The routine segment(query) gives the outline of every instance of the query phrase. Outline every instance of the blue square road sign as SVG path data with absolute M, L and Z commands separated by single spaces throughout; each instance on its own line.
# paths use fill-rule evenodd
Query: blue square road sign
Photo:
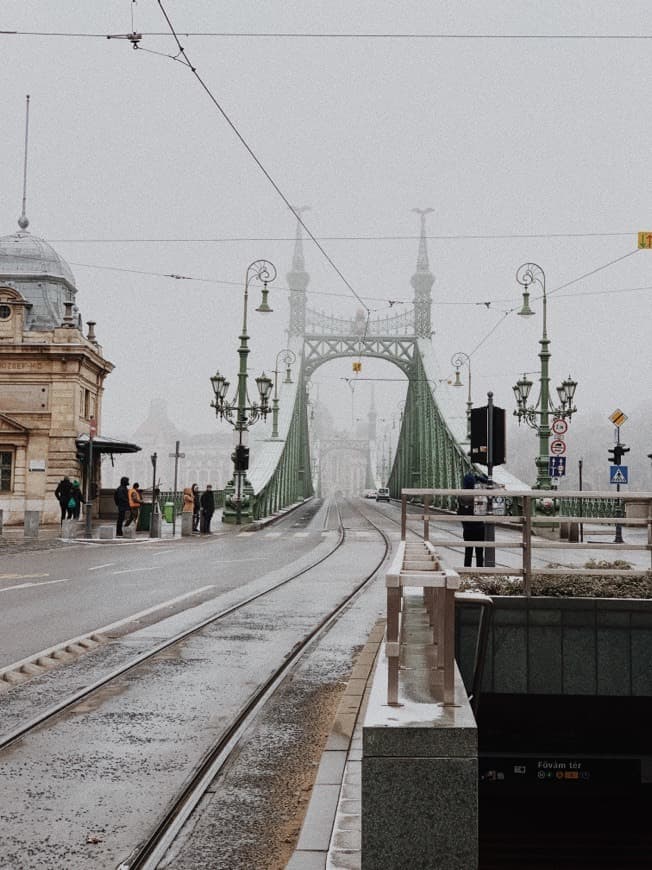
M 612 465 L 610 468 L 610 484 L 628 484 L 628 466 L 616 465 Z

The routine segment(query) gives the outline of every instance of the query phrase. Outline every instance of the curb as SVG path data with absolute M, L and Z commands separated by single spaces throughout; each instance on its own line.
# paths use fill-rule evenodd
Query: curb
M 370 679 L 385 632 L 385 619 L 378 619 L 371 631 L 366 644 L 357 656 L 345 691 L 340 701 L 323 753 L 299 837 L 293 854 L 285 870 L 325 870 L 328 859 L 330 866 L 359 867 L 360 845 L 360 798 L 359 779 L 362 754 L 361 728 L 368 697 Z M 342 800 L 348 802 L 346 815 L 339 807 Z M 343 853 L 341 865 L 337 859 L 337 852 Z M 340 815 L 343 823 L 339 830 Z M 350 863 L 357 856 L 357 863 Z M 354 803 L 357 809 L 351 810 Z

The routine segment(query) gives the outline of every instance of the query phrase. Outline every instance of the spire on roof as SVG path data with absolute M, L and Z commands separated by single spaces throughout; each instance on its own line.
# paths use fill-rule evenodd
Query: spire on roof
M 29 118 L 29 108 L 30 96 L 26 95 L 25 137 L 24 158 L 23 190 L 22 205 L 22 210 L 21 215 L 18 220 L 18 225 L 22 231 L 26 231 L 29 224 L 29 221 L 26 215 L 27 172 L 28 144 Z
M 297 221 L 295 239 L 295 244 L 292 267 L 292 271 L 303 272 L 305 269 L 305 265 L 303 249 L 303 241 L 302 228 L 300 220 L 301 214 L 305 211 L 310 210 L 310 206 L 303 206 L 299 207 L 293 207 L 293 212 L 297 217 Z
M 429 263 L 426 243 L 425 222 L 426 215 L 435 211 L 431 208 L 422 209 L 414 208 L 412 211 L 420 215 L 420 237 L 417 261 L 417 272 L 429 272 Z

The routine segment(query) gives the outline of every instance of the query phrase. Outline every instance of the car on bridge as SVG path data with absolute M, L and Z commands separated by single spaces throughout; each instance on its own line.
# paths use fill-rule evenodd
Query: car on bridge
M 376 494 L 376 501 L 385 501 L 390 502 L 390 493 L 389 488 L 382 487 L 377 489 Z
M 376 498 L 377 492 L 375 489 L 365 489 L 363 492 L 363 497 L 366 499 L 371 499 Z

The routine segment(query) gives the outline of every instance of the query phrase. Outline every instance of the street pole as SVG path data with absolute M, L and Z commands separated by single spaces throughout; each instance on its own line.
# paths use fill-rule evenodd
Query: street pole
M 487 452 L 488 488 L 493 488 L 493 482 L 492 475 L 493 471 L 494 451 L 493 416 L 494 409 L 493 402 L 493 392 L 487 392 Z M 484 563 L 486 567 L 495 567 L 495 548 L 485 548 L 484 555 Z M 485 541 L 495 541 L 495 526 L 491 521 L 485 525 Z M 487 499 L 487 512 L 488 516 L 493 516 L 493 499 L 490 495 Z
M 150 456 L 153 468 L 152 497 L 152 510 L 150 520 L 150 537 L 161 537 L 161 524 L 160 509 L 158 501 L 157 478 L 157 451 Z
M 578 462 L 579 476 L 579 491 L 582 492 L 583 488 L 583 460 L 581 457 Z M 583 522 L 580 522 L 579 535 L 579 539 L 582 543 L 584 539 Z M 583 499 L 579 499 L 579 513 L 580 517 L 583 517 Z
M 178 464 L 179 458 L 185 457 L 185 454 L 180 453 L 179 449 L 180 445 L 180 441 L 176 441 L 174 454 L 169 454 L 170 458 L 174 457 L 175 461 L 174 468 L 174 496 L 173 509 L 172 513 L 173 517 L 172 526 L 173 538 L 175 537 L 176 529 L 176 513 L 177 509 L 176 504 L 178 481 Z
M 88 471 L 87 478 L 87 494 L 85 520 L 85 533 L 88 538 L 92 538 L 92 503 L 93 481 L 93 440 L 97 432 L 97 426 L 95 418 L 90 417 L 89 434 Z
M 621 524 L 617 523 L 615 526 L 615 534 L 614 543 L 621 544 L 623 543 L 622 528 Z M 617 425 L 616 430 L 617 435 L 616 446 L 620 448 L 621 443 L 620 436 L 620 427 Z M 617 493 L 620 493 L 620 484 L 619 481 L 616 485 Z M 619 449 L 618 449 L 618 457 L 623 457 Z M 619 458 L 619 462 L 623 460 Z

